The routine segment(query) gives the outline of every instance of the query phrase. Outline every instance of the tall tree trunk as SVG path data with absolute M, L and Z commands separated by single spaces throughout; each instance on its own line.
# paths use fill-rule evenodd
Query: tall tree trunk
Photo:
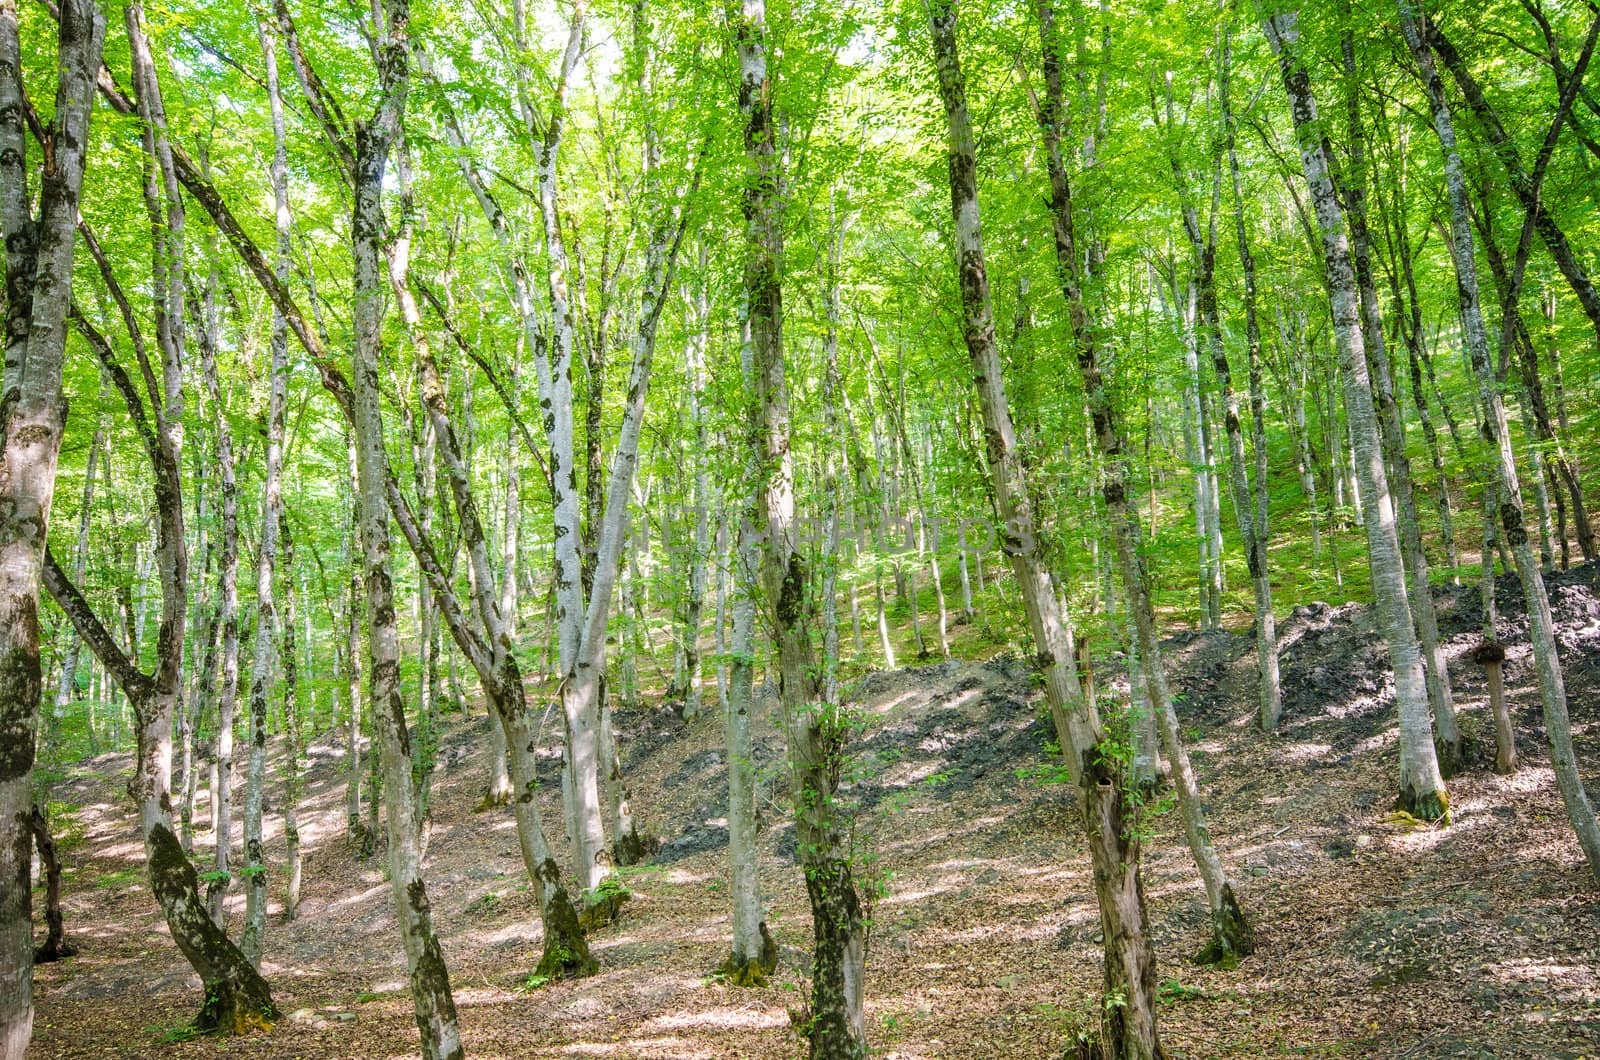
M 362 768 L 361 745 L 363 726 L 363 703 L 362 674 L 364 590 L 359 549 L 355 543 L 360 527 L 359 499 L 350 508 L 350 522 L 345 546 L 349 572 L 343 617 L 347 659 L 346 684 L 347 709 L 345 735 L 345 799 L 347 840 L 360 857 L 370 856 L 375 838 L 362 822 Z M 359 498 L 358 459 L 353 432 L 347 432 L 346 439 L 351 496 Z
M 278 532 L 282 514 L 282 466 L 287 397 L 287 327 L 282 314 L 274 307 L 272 322 L 262 505 L 256 571 L 256 618 L 249 700 L 249 745 L 244 818 L 246 912 L 241 947 L 253 964 L 259 965 L 264 944 L 269 884 L 263 841 L 263 801 L 266 782 L 267 722 L 272 686 L 278 665 L 275 589 Z M 276 38 L 271 24 L 263 18 L 258 28 L 264 55 L 274 137 L 274 152 L 271 168 L 275 205 L 275 275 L 280 283 L 288 283 L 290 227 L 284 123 L 281 98 L 277 81 Z
M 296 589 L 294 581 L 294 545 L 290 529 L 287 523 L 282 527 L 282 556 L 285 581 L 281 658 L 283 673 L 283 705 L 286 736 L 283 763 L 284 833 L 286 848 L 284 916 L 291 921 L 297 918 L 300 898 L 303 868 L 302 847 L 299 831 L 299 805 L 304 785 L 301 775 L 300 758 L 304 751 L 303 714 L 300 696 L 299 662 L 296 643 Z
M 782 267 L 785 182 L 779 137 L 783 135 L 768 64 L 769 34 L 764 0 L 743 0 L 742 9 L 729 9 L 740 66 L 738 105 L 744 124 L 745 171 L 743 177 L 745 319 L 748 327 L 743 348 L 751 449 L 755 460 L 753 525 L 765 531 L 761 569 L 766 616 L 776 642 L 780 671 L 779 692 L 790 761 L 799 850 L 804 867 L 814 931 L 809 1055 L 815 1060 L 853 1060 L 866 1057 L 865 988 L 866 928 L 853 874 L 845 827 L 835 796 L 842 747 L 848 731 L 839 708 L 819 699 L 809 625 L 813 601 L 807 601 L 809 573 L 798 549 L 794 468 L 782 332 Z
M 99 69 L 106 22 L 96 3 L 72 0 L 61 4 L 56 105 L 51 131 L 55 148 L 41 173 L 38 217 L 32 216 L 27 184 L 21 52 L 16 4 L 0 1 L 0 225 L 4 225 L 6 310 L 0 469 L 0 600 L 0 731 L 6 734 L 0 757 L 0 1060 L 21 1060 L 27 1054 L 33 1024 L 32 849 L 31 813 L 35 740 L 43 690 L 38 623 L 41 566 L 65 420 L 62 385 L 76 220 L 86 158 L 94 79 Z
M 1208 234 L 1202 238 L 1195 210 L 1186 204 L 1186 226 L 1198 257 L 1199 318 L 1204 329 L 1223 402 L 1224 427 L 1228 443 L 1228 481 L 1251 580 L 1255 609 L 1259 695 L 1259 725 L 1268 733 L 1277 728 L 1282 708 L 1268 557 L 1264 506 L 1257 512 L 1257 491 L 1264 497 L 1264 452 L 1258 459 L 1256 488 L 1252 490 L 1247 467 L 1239 400 L 1223 340 L 1215 277 L 1216 231 L 1221 195 L 1220 156 L 1214 177 Z M 1244 279 L 1247 342 L 1253 374 L 1252 408 L 1259 405 L 1259 327 L 1255 310 L 1255 271 L 1246 236 L 1229 99 L 1231 48 L 1225 39 L 1220 80 L 1225 125 L 1225 142 L 1236 199 L 1236 227 Z M 1137 520 L 1137 508 L 1125 502 L 1126 513 Z M 1182 188 L 1183 175 L 1175 156 L 1173 166 Z M 1261 451 L 1264 430 L 1257 433 L 1256 446 Z M 1157 698 L 1158 710 L 1164 701 Z
M 216 457 L 221 503 L 220 549 L 218 560 L 219 596 L 210 638 L 213 642 L 220 631 L 221 682 L 217 690 L 217 725 L 214 747 L 215 780 L 212 788 L 213 866 L 205 895 L 213 921 L 221 929 L 224 925 L 224 904 L 230 883 L 233 818 L 233 742 L 238 684 L 239 628 L 237 576 L 239 559 L 238 491 L 232 433 L 219 379 L 216 358 L 220 335 L 215 299 L 218 280 L 215 268 L 208 270 L 207 284 L 199 308 L 200 326 L 196 333 L 200 354 L 202 376 L 216 431 Z M 202 672 L 201 686 L 209 696 L 214 683 L 212 675 Z
M 389 511 L 385 491 L 391 480 L 384 444 L 379 389 L 379 366 L 382 344 L 383 287 L 381 194 L 388 152 L 397 139 L 408 88 L 409 0 L 384 0 L 384 22 L 375 48 L 381 90 L 371 119 L 355 130 L 352 207 L 354 360 L 352 407 L 358 460 L 361 543 L 367 604 L 371 708 L 381 748 L 387 825 L 388 872 L 408 968 L 417 1024 L 425 1060 L 450 1060 L 464 1056 L 447 968 L 433 927 L 419 848 L 418 810 L 413 788 L 405 709 L 400 695 L 398 634 L 391 576 Z
M 1350 174 L 1342 183 L 1342 204 L 1349 224 L 1351 256 L 1359 295 L 1364 342 L 1386 469 L 1389 477 L 1405 571 L 1409 582 L 1411 607 L 1424 664 L 1427 694 L 1435 728 L 1436 750 L 1442 774 L 1447 778 L 1463 768 L 1465 756 L 1463 737 L 1455 714 L 1446 658 L 1441 645 L 1427 559 L 1422 540 L 1403 419 L 1397 401 L 1371 259 L 1371 247 L 1366 206 L 1366 168 L 1361 103 L 1352 32 L 1347 28 L 1342 37 L 1348 132 L 1351 145 Z
M 761 544 L 747 513 L 739 518 L 737 555 L 733 591 L 728 693 L 724 713 L 724 737 L 729 779 L 728 799 L 730 890 L 732 937 L 730 953 L 718 970 L 729 982 L 743 986 L 761 986 L 776 967 L 778 951 L 763 919 L 759 875 L 756 812 L 756 772 L 750 729 L 753 700 L 755 597 L 755 577 L 761 562 Z M 747 471 L 754 471 L 755 460 L 747 460 Z
M 955 11 L 949 0 L 939 0 L 930 11 L 935 64 L 946 118 L 956 266 L 960 283 L 964 335 L 977 385 L 986 442 L 986 458 L 1002 527 L 1002 546 L 1011 561 L 1045 681 L 1046 692 L 1060 743 L 1079 795 L 1079 808 L 1094 867 L 1094 883 L 1104 941 L 1104 993 L 1108 1003 L 1101 1007 L 1100 1054 L 1122 1060 L 1151 1060 L 1165 1056 L 1156 1028 L 1156 977 L 1142 884 L 1139 830 L 1130 826 L 1131 805 L 1123 767 L 1100 752 L 1106 737 L 1094 708 L 1083 698 L 1066 623 L 1040 554 L 1027 478 L 1016 440 L 995 335 L 979 215 L 976 162 L 964 80 L 957 51 Z M 1046 0 L 1036 3 L 1048 99 L 1059 98 L 1060 63 L 1052 5 Z M 1052 143 L 1058 139 L 1060 119 L 1048 101 L 1040 123 Z
M 1459 585 L 1460 557 L 1456 541 L 1450 483 L 1423 378 L 1423 320 L 1413 264 L 1413 253 L 1407 219 L 1405 183 L 1401 182 L 1395 189 L 1391 214 L 1393 267 L 1389 270 L 1391 294 L 1402 339 L 1406 346 L 1412 397 L 1423 433 L 1437 485 L 1437 501 L 1440 523 L 1440 535 L 1445 552 L 1450 585 Z M 1405 293 L 1402 297 L 1402 279 Z
M 1592 873 L 1600 877 L 1600 828 L 1585 790 L 1574 751 L 1563 677 L 1547 593 L 1525 528 L 1519 478 L 1500 386 L 1491 362 L 1487 332 L 1482 319 L 1468 194 L 1447 100 L 1433 61 L 1433 52 L 1412 0 L 1399 0 L 1402 29 L 1424 79 L 1435 129 L 1443 152 L 1450 211 L 1451 250 L 1458 280 L 1457 295 L 1468 349 L 1486 416 L 1481 432 L 1495 449 L 1496 482 L 1503 535 L 1515 552 L 1517 573 L 1524 595 L 1553 770 L 1571 822 Z
M 1298 10 L 1290 6 L 1265 16 L 1263 30 L 1278 60 L 1297 132 L 1302 163 L 1316 211 L 1332 307 L 1334 336 L 1344 383 L 1346 411 L 1360 485 L 1372 583 L 1380 627 L 1386 640 L 1395 676 L 1400 745 L 1400 800 L 1403 808 L 1422 820 L 1435 820 L 1448 814 L 1448 797 L 1435 752 L 1426 678 L 1407 596 L 1401 549 L 1384 464 L 1381 440 L 1369 382 L 1358 292 L 1343 215 L 1330 174 L 1330 162 L 1319 132 L 1317 113 L 1308 73 L 1298 57 Z

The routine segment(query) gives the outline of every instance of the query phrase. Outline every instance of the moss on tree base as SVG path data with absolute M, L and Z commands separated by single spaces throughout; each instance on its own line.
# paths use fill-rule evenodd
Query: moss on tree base
M 540 870 L 541 883 L 548 889 L 542 915 L 545 938 L 543 954 L 532 975 L 550 980 L 593 976 L 598 970 L 598 962 L 590 953 L 578 913 L 560 879 L 559 869 L 553 859 L 546 859 Z
M 716 977 L 729 985 L 753 988 L 767 986 L 769 976 L 776 970 L 779 953 L 778 947 L 763 920 L 758 926 L 761 939 L 760 952 L 753 958 L 733 952 L 713 972 Z
M 1443 789 L 1422 793 L 1408 787 L 1400 795 L 1400 807 L 1419 821 L 1449 823 L 1449 795 Z
M 635 827 L 631 827 L 628 832 L 618 837 L 613 846 L 614 863 L 620 866 L 629 866 L 641 864 L 660 849 L 661 841 L 657 836 L 641 836 Z
M 203 1033 L 240 1036 L 258 1030 L 269 1031 L 279 1018 L 279 1011 L 265 991 L 239 987 L 224 981 L 207 984 L 203 1006 L 193 1022 L 194 1029 Z
M 1441 774 L 1444 779 L 1448 780 L 1464 772 L 1473 751 L 1472 741 L 1463 732 L 1456 740 L 1448 742 L 1435 737 L 1435 749 Z
M 1211 940 L 1194 958 L 1194 964 L 1231 968 L 1236 966 L 1239 960 L 1253 953 L 1255 945 L 1253 929 L 1239 905 L 1231 884 L 1225 884 L 1221 896 L 1221 908 L 1213 913 L 1213 932 Z

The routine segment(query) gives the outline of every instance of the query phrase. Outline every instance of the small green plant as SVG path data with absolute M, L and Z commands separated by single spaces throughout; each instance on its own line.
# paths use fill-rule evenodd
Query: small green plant
M 514 992 L 520 995 L 538 990 L 550 984 L 554 979 L 550 976 L 535 972 L 528 975 L 517 987 Z
M 620 875 L 616 873 L 612 873 L 603 878 L 593 891 L 593 897 L 596 902 L 607 901 L 614 901 L 619 903 L 630 899 L 632 894 Z
M 1072 780 L 1069 768 L 1062 762 L 1047 762 L 1036 766 L 1018 767 L 1013 771 L 1019 780 L 1034 783 L 1042 787 L 1070 784 Z
M 464 908 L 464 912 L 475 917 L 493 917 L 499 914 L 503 909 L 501 893 L 494 891 L 489 891 L 470 901 Z
M 1201 989 L 1189 986 L 1175 979 L 1170 979 L 1161 983 L 1158 989 L 1158 1001 L 1169 1004 L 1205 998 L 1206 994 Z
M 176 1044 L 196 1040 L 202 1036 L 202 1032 L 189 1023 L 147 1027 L 147 1031 L 154 1035 L 157 1041 L 166 1044 Z
M 923 779 L 922 783 L 928 790 L 934 790 L 951 779 L 952 773 L 948 771 L 940 771 L 931 774 Z
M 140 882 L 141 876 L 137 870 L 129 869 L 127 870 L 120 870 L 98 876 L 94 881 L 95 886 L 110 890 L 119 889 L 135 885 Z

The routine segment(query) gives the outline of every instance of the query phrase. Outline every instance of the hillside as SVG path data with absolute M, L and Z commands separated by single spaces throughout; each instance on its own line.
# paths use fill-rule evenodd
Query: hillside
M 1179 703 L 1223 855 L 1239 868 L 1261 949 L 1233 970 L 1196 969 L 1185 958 L 1204 941 L 1205 905 L 1173 814 L 1153 818 L 1143 871 L 1161 965 L 1163 1037 L 1172 1056 L 1581 1057 L 1600 1053 L 1600 910 L 1547 767 L 1516 585 L 1501 583 L 1502 624 L 1514 628 L 1506 672 L 1524 766 L 1514 777 L 1494 777 L 1480 759 L 1451 785 L 1455 817 L 1449 828 L 1417 827 L 1391 814 L 1395 750 L 1392 693 L 1368 608 L 1301 606 L 1280 626 L 1286 713 L 1282 733 L 1267 739 L 1255 732 L 1251 642 L 1244 632 L 1181 636 L 1167 642 Z M 1069 786 L 1049 784 L 1048 729 L 1024 663 L 1003 656 L 873 673 L 855 686 L 864 726 L 853 746 L 858 845 L 885 886 L 873 912 L 867 1007 L 874 1049 L 898 1058 L 1058 1057 L 1069 1024 L 1098 991 L 1098 923 Z M 524 981 L 538 955 L 538 913 L 523 880 L 509 813 L 473 811 L 487 773 L 482 715 L 456 720 L 443 737 L 427 872 L 430 896 L 455 985 L 467 1053 L 475 1057 L 709 1058 L 799 1055 L 788 1017 L 807 976 L 809 918 L 783 802 L 786 788 L 770 698 L 755 729 L 763 778 L 763 882 L 784 961 L 773 988 L 741 991 L 705 979 L 726 946 L 724 775 L 716 711 L 687 726 L 660 708 L 621 718 L 635 812 L 666 843 L 654 863 L 626 873 L 633 896 L 620 921 L 591 939 L 602 970 L 595 978 L 528 989 Z M 76 808 L 58 818 L 67 866 L 66 925 L 82 954 L 38 969 L 35 1057 L 414 1056 L 416 1037 L 381 861 L 355 862 L 345 846 L 337 751 L 316 741 L 301 829 L 309 848 L 301 918 L 284 924 L 274 907 L 265 966 L 285 1019 L 270 1032 L 241 1039 L 176 1041 L 200 993 L 141 880 L 142 856 L 124 784 L 127 755 L 86 760 L 55 796 Z M 1585 770 L 1600 770 L 1600 571 L 1591 565 L 1550 580 Z M 1482 673 L 1469 659 L 1479 622 L 1477 588 L 1437 591 L 1463 721 L 1493 747 Z M 1102 661 L 1102 695 L 1119 685 L 1114 659 Z M 549 784 L 546 821 L 559 822 L 558 785 Z M 281 835 L 269 828 L 269 848 L 281 859 Z

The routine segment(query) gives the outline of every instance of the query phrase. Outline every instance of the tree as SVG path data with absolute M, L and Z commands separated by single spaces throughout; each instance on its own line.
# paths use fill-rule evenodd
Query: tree
M 1268 5 L 1262 11 L 1263 32 L 1277 57 L 1297 134 L 1301 160 L 1315 210 L 1332 309 L 1334 337 L 1343 378 L 1345 404 L 1361 496 L 1376 609 L 1394 671 L 1400 728 L 1400 801 L 1403 808 L 1421 820 L 1435 820 L 1448 815 L 1449 801 L 1435 751 L 1424 669 L 1406 591 L 1404 566 L 1370 387 L 1356 281 L 1343 212 L 1336 193 L 1325 143 L 1319 136 L 1317 111 L 1309 75 L 1298 53 L 1298 10 L 1292 6 Z
M 0 758 L 0 1058 L 19 1060 L 27 1053 L 33 1023 L 31 893 L 32 833 L 30 825 L 35 741 L 42 691 L 38 618 L 41 571 L 65 418 L 62 389 L 76 222 L 87 154 L 93 79 L 98 71 L 106 21 L 95 3 L 66 1 L 61 6 L 55 117 L 48 129 L 50 155 L 41 169 L 38 214 L 32 210 L 28 182 L 18 10 L 13 0 L 0 1 L 0 224 L 4 224 L 6 312 L 3 392 L 0 396 L 5 442 L 0 458 L 0 499 L 7 515 L 0 521 L 0 592 L 8 603 L 0 617 L 0 722 L 6 750 Z

